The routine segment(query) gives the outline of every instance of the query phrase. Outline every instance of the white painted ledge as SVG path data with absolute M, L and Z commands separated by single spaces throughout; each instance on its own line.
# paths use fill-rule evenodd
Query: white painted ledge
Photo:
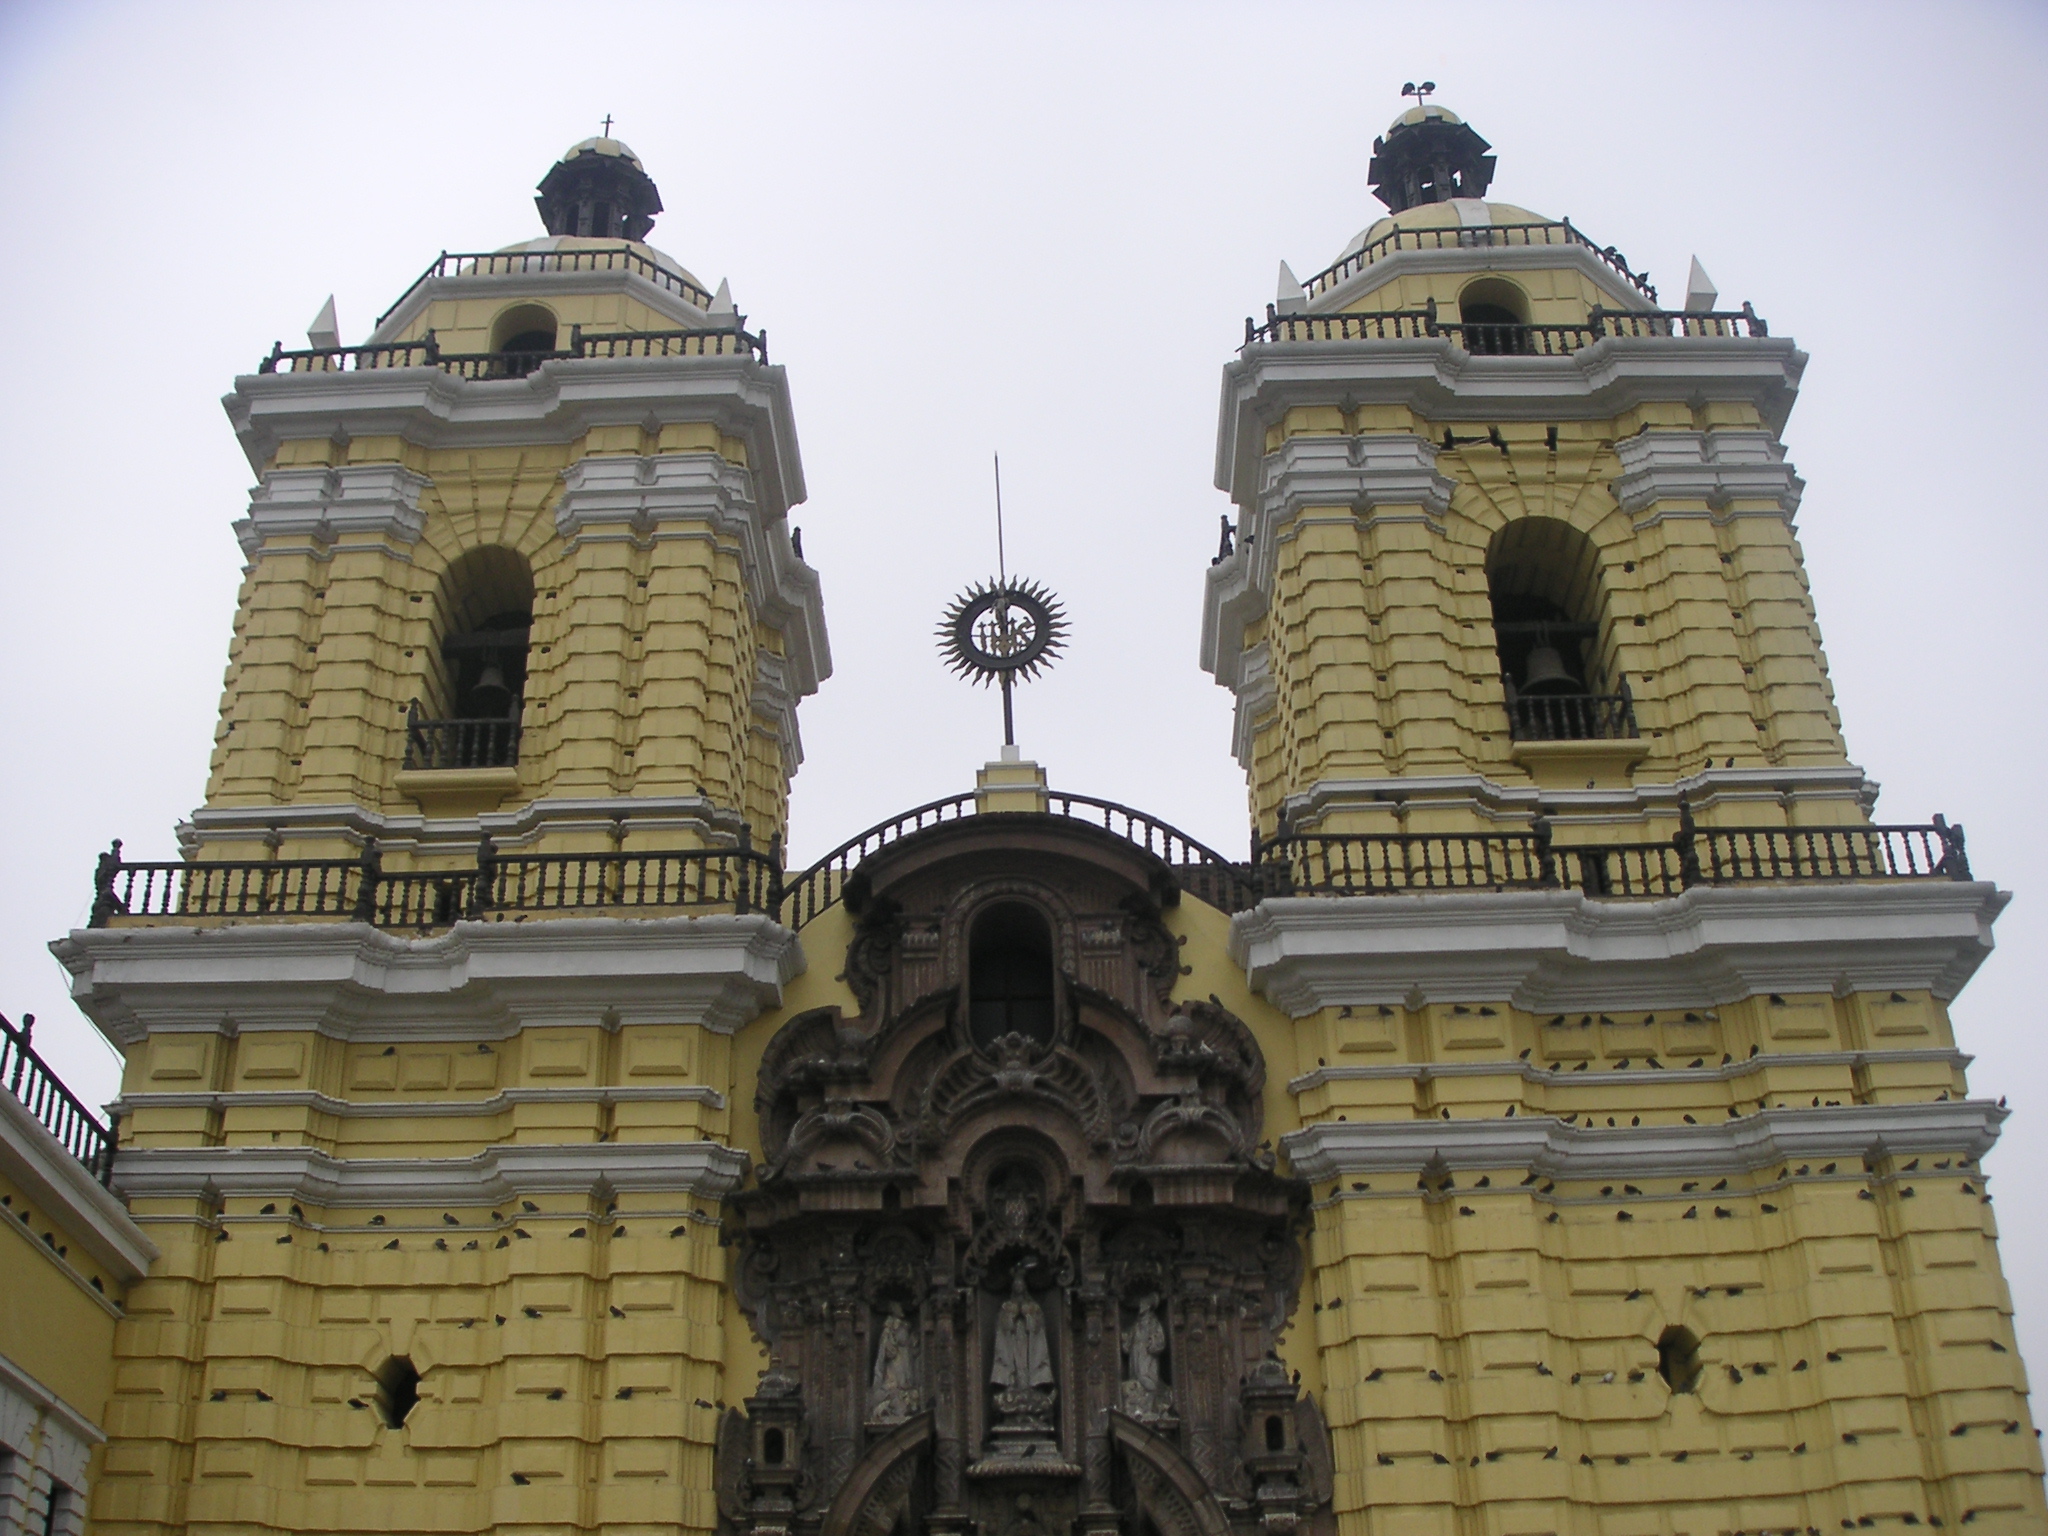
M 1595 900 L 1567 891 L 1274 898 L 1232 918 L 1230 952 L 1254 988 L 1295 1018 L 1329 1007 L 1427 1002 L 1508 1002 L 1530 1011 L 1688 1007 L 1763 994 L 1925 989 L 1945 1000 L 1957 993 L 1992 949 L 1992 923 L 2011 897 L 1988 883 L 1927 880 L 1882 884 L 1698 887 L 1662 901 Z
M 120 1200 L 101 1185 L 11 1093 L 0 1087 L 0 1166 L 33 1204 L 41 1209 L 113 1276 L 126 1283 L 143 1278 L 159 1251 L 132 1221 Z

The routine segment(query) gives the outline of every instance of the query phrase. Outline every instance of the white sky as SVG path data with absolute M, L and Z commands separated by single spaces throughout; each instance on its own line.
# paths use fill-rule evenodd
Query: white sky
M 2040 1045 L 2048 823 L 2039 808 L 2044 730 L 2043 154 L 2048 142 L 2048 10 L 2037 4 L 998 6 L 61 5 L 0 3 L 0 228 L 11 256 L 0 400 L 5 568 L 0 770 L 13 823 L 0 891 L 0 1011 L 40 1015 L 38 1044 L 91 1102 L 113 1096 L 116 1072 L 42 946 L 87 916 L 93 856 L 118 834 L 132 857 L 174 857 L 172 826 L 200 800 L 241 559 L 229 529 L 253 480 L 216 401 L 280 337 L 291 347 L 330 290 L 352 342 L 440 249 L 483 250 L 540 233 L 531 189 L 557 155 L 611 112 L 664 193 L 654 240 L 712 286 L 722 277 L 791 375 L 811 498 L 793 517 L 824 580 L 836 674 L 805 707 L 792 850 L 801 859 L 910 804 L 963 790 L 1001 737 L 998 701 L 949 677 L 930 640 L 948 596 L 994 566 L 988 454 L 1002 450 L 1011 566 L 1058 588 L 1074 622 L 1069 657 L 1018 699 L 1020 739 L 1060 786 L 1134 803 L 1235 854 L 1246 842 L 1242 780 L 1228 750 L 1229 700 L 1195 665 L 1201 583 L 1228 500 L 1211 485 L 1219 372 L 1285 258 L 1307 275 L 1376 215 L 1365 163 L 1406 79 L 1433 78 L 1500 156 L 1493 196 L 1573 221 L 1650 272 L 1675 306 L 1696 251 L 1730 305 L 1745 300 L 1813 356 L 1786 441 L 1809 486 L 1798 521 L 1853 757 L 1884 785 L 1882 820 L 1966 822 L 1976 871 L 2020 892 L 1955 1016 L 1976 1094 L 2010 1095 L 2016 1112 L 1990 1164 L 2024 1347 L 2048 1362 L 2048 1179 L 2048 1057 Z

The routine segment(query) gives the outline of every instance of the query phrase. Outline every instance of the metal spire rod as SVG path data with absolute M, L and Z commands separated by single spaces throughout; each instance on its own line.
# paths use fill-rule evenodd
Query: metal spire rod
M 1000 479 L 1000 451 L 992 451 L 999 562 L 999 590 L 1007 590 L 1006 561 Z M 1013 677 L 1007 670 L 1000 678 L 1006 747 L 1015 747 L 1012 696 Z M 1009 624 L 1009 613 L 1007 601 L 999 600 L 996 615 L 998 625 L 1006 632 Z

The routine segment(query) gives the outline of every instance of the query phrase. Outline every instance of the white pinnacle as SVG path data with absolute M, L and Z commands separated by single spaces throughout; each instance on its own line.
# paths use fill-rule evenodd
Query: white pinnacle
M 1705 313 L 1713 310 L 1718 297 L 1717 290 L 1696 255 L 1692 258 L 1688 280 L 1685 307 L 1687 313 Z
M 310 346 L 315 350 L 330 351 L 340 348 L 335 302 L 331 293 L 310 325 L 307 333 Z
M 1307 296 L 1303 287 L 1295 276 L 1288 262 L 1282 260 L 1279 265 L 1276 305 L 1277 310 L 1282 313 L 1303 313 L 1307 305 Z
M 730 293 L 728 280 L 722 278 L 708 312 L 714 316 L 731 316 L 737 313 Z

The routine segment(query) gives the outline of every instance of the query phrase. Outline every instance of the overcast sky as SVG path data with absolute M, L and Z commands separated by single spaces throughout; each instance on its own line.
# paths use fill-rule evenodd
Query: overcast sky
M 2015 1114 L 1990 1165 L 2024 1344 L 2048 1368 L 2048 1058 L 2041 1047 L 2048 825 L 2044 815 L 2043 149 L 2048 147 L 2048 9 L 2038 4 L 1015 6 L 120 5 L 0 3 L 0 223 L 11 259 L 0 388 L 0 458 L 7 480 L 0 765 L 14 822 L 0 895 L 0 1012 L 39 1014 L 38 1043 L 93 1103 L 115 1092 L 115 1062 L 74 1009 L 44 942 L 86 919 L 93 855 L 119 835 L 133 858 L 174 857 L 173 825 L 200 801 L 241 560 L 230 530 L 253 481 L 217 400 L 279 338 L 293 347 L 330 291 L 352 342 L 441 249 L 484 250 L 540 233 L 531 188 L 557 156 L 611 113 L 666 201 L 652 240 L 712 286 L 722 277 L 790 373 L 811 498 L 793 517 L 823 578 L 836 674 L 804 708 L 792 843 L 799 860 L 910 804 L 963 790 L 1000 740 L 999 703 L 943 671 L 930 636 L 950 595 L 995 565 L 988 455 L 1002 450 L 1011 565 L 1066 597 L 1074 642 L 1056 671 L 1018 697 L 1020 739 L 1060 786 L 1136 804 L 1235 854 L 1247 837 L 1241 774 L 1229 753 L 1230 698 L 1196 667 L 1200 587 L 1227 500 L 1211 483 L 1219 372 L 1285 260 L 1314 272 L 1381 210 L 1364 181 L 1371 140 L 1399 110 L 1401 81 L 1429 77 L 1498 152 L 1494 197 L 1572 220 L 1682 300 L 1689 257 L 1812 355 L 1786 441 L 1808 488 L 1798 521 L 1853 758 L 1884 786 L 1882 820 L 1962 820 L 1978 874 L 2019 892 L 1955 1017 L 1976 1094 L 2010 1095 Z

